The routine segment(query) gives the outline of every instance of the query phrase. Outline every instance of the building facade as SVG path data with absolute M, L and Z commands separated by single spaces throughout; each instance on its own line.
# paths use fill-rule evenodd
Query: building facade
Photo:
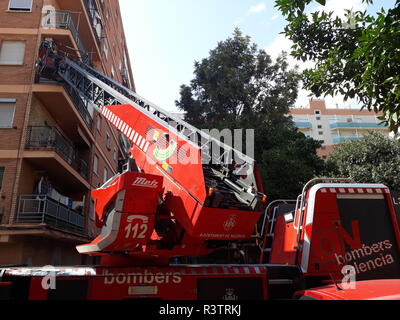
M 378 117 L 382 114 L 377 114 L 368 110 L 350 109 L 327 109 L 324 100 L 310 100 L 310 108 L 294 108 L 290 110 L 291 115 L 298 129 L 306 135 L 322 142 L 322 148 L 317 152 L 321 157 L 325 159 L 331 154 L 335 146 L 346 141 L 352 141 L 361 139 L 364 135 L 370 131 L 377 131 L 389 135 L 389 130 L 386 126 L 382 125 Z
M 58 54 L 67 56 L 72 59 L 85 61 L 105 74 L 133 90 L 135 89 L 118 1 L 109 0 L 0 0 L 0 265 L 62 265 L 92 263 L 91 259 L 79 255 L 74 246 L 90 241 L 98 232 L 94 224 L 93 204 L 90 197 L 90 190 L 98 187 L 117 173 L 119 160 L 127 155 L 120 134 L 92 107 L 84 102 L 73 88 L 65 84 L 53 82 L 39 77 L 36 71 L 39 47 L 43 40 L 52 40 L 56 45 Z

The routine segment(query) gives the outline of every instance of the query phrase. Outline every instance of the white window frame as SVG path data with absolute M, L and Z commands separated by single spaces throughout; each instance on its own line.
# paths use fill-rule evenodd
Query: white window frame
M 33 2 L 33 0 L 26 0 L 28 4 L 30 1 L 30 6 L 17 8 L 12 8 L 11 4 L 13 3 L 13 0 L 9 0 L 8 9 L 7 11 L 16 12 L 32 12 Z M 20 1 L 22 0 L 18 0 Z
M 1 129 L 8 129 L 13 128 L 14 121 L 15 117 L 16 107 L 16 99 L 8 99 L 0 98 L 0 107 L 2 103 L 9 104 L 13 104 L 14 107 L 10 123 L 10 125 L 6 126 L 0 126 Z
M 1 62 L 0 60 L 0 66 L 10 65 L 13 66 L 21 66 L 23 65 L 25 60 L 26 46 L 26 41 L 24 40 L 13 40 L 11 39 L 9 40 L 6 39 L 0 42 L 0 54 L 1 56 L 1 51 L 4 50 L 4 44 L 7 43 L 16 42 L 23 43 L 24 47 L 23 48 L 22 58 L 20 62 L 13 63 L 5 62 Z

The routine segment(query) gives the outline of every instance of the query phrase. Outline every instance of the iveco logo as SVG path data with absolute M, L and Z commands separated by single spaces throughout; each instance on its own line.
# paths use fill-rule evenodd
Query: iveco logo
M 145 178 L 141 177 L 137 177 L 135 181 L 133 182 L 132 186 L 138 186 L 152 188 L 157 188 L 158 186 L 158 182 L 155 180 L 150 181 Z

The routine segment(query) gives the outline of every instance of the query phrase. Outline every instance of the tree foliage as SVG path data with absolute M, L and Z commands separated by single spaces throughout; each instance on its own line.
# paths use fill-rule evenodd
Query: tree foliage
M 328 166 L 330 169 L 330 174 L 337 177 L 349 177 L 358 182 L 375 183 L 383 183 L 391 189 L 400 192 L 400 142 L 378 133 L 371 132 L 362 139 L 358 141 L 347 142 L 336 147 L 328 162 Z
M 322 162 L 316 155 L 315 149 L 320 146 L 319 142 L 307 138 L 295 128 L 292 119 L 288 116 L 289 108 L 296 101 L 299 82 L 299 75 L 297 69 L 289 69 L 285 53 L 272 62 L 271 57 L 263 50 L 259 50 L 248 36 L 243 36 L 240 30 L 236 29 L 232 37 L 218 44 L 208 57 L 199 62 L 195 62 L 194 77 L 190 85 L 182 85 L 179 100 L 175 102 L 179 109 L 186 112 L 186 121 L 201 129 L 255 129 L 255 159 L 259 162 L 266 192 L 271 198 L 282 197 L 294 197 L 301 189 L 302 184 L 315 175 L 322 168 Z
M 348 9 L 345 20 L 334 16 L 334 12 L 314 12 L 307 16 L 306 11 L 306 6 L 315 1 L 309 0 L 276 0 L 276 5 L 289 22 L 283 33 L 294 42 L 292 54 L 295 58 L 304 61 L 310 60 L 316 62 L 315 67 L 304 71 L 302 79 L 306 88 L 312 91 L 316 96 L 342 94 L 346 100 L 350 98 L 357 98 L 369 110 L 377 112 L 381 110 L 384 114 L 382 120 L 394 131 L 398 131 L 400 126 L 400 0 L 396 1 L 395 7 L 387 11 L 382 9 L 375 17 L 361 11 L 352 12 Z M 317 0 L 318 4 L 325 5 L 326 0 Z M 363 0 L 366 4 L 371 4 L 373 0 Z

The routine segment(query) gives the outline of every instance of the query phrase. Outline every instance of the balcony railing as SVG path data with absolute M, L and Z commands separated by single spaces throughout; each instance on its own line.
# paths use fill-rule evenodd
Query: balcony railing
M 362 137 L 356 136 L 346 136 L 348 137 L 342 136 L 335 136 L 337 137 L 333 137 L 333 144 L 338 144 L 350 141 L 357 141 L 362 139 Z
M 101 40 L 102 34 L 102 26 L 101 22 L 100 15 L 93 0 L 84 0 L 84 4 L 89 17 L 91 26 L 92 26 L 93 32 L 97 41 L 99 45 Z
M 344 129 L 348 128 L 353 129 L 351 128 L 358 129 L 385 129 L 387 128 L 385 125 L 376 123 L 368 123 L 350 122 L 331 122 L 330 126 L 332 130 L 333 129 L 337 129 L 344 128 Z
M 20 224 L 46 224 L 58 227 L 63 229 L 81 233 L 84 234 L 85 230 L 85 219 L 83 215 L 77 211 L 76 211 L 61 203 L 60 203 L 49 197 L 44 195 L 21 195 L 19 201 L 18 211 L 16 216 L 15 223 Z
M 54 151 L 62 157 L 65 161 L 85 178 L 88 179 L 88 166 L 86 162 L 82 159 L 81 159 L 80 155 L 73 145 L 56 127 L 46 126 L 32 126 L 28 128 L 28 132 L 26 145 L 26 149 L 33 150 L 31 149 L 49 150 Z
M 55 10 L 48 10 L 45 14 L 43 18 L 43 24 L 42 22 L 43 27 L 52 28 L 66 29 L 70 30 L 73 37 L 81 54 L 83 62 L 89 62 L 89 55 L 87 51 L 84 46 L 74 22 L 72 18 L 71 12 L 67 11 Z
M 312 126 L 311 122 L 306 122 L 302 121 L 304 122 L 298 121 L 300 122 L 295 122 L 296 127 L 300 129 L 311 129 L 312 127 Z
M 92 129 L 93 127 L 93 120 L 87 108 L 87 104 L 84 101 L 80 96 L 76 89 L 75 89 L 67 83 L 64 83 L 64 88 L 68 94 L 77 110 L 89 128 Z

